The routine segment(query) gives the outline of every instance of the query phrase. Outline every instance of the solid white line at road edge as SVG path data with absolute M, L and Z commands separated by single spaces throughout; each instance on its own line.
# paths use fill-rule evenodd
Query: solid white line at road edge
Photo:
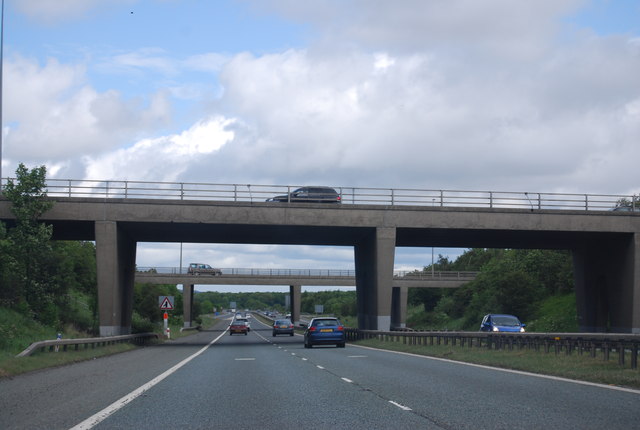
M 367 349 L 405 355 L 427 359 L 452 363 L 504 372 L 518 374 L 559 381 L 572 383 L 591 386 L 626 392 L 637 394 L 640 394 L 640 390 L 635 389 L 603 384 L 560 377 L 533 373 L 519 370 L 507 369 L 471 363 L 436 357 L 428 356 L 412 353 L 375 348 L 361 345 L 350 345 L 352 346 Z
M 220 335 L 198 351 L 180 362 L 160 375 L 128 394 L 86 420 L 71 428 L 70 430 L 87 430 L 92 428 L 129 403 L 160 382 L 172 374 L 205 351 L 213 344 L 221 338 L 226 332 L 226 330 Z

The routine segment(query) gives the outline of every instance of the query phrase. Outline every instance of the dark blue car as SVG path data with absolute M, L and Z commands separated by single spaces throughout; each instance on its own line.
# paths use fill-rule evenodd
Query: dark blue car
M 481 331 L 494 332 L 525 332 L 525 324 L 521 323 L 519 319 L 515 316 L 506 314 L 489 314 L 484 316 L 480 328 Z
M 322 317 L 312 319 L 305 330 L 304 337 L 304 348 L 310 348 L 314 345 L 335 345 L 341 348 L 345 348 L 345 337 L 344 328 L 338 319 L 333 317 Z

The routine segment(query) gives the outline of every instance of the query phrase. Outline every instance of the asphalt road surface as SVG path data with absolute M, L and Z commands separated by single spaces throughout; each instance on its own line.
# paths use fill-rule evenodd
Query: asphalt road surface
M 215 429 L 523 429 L 558 428 L 566 429 L 640 428 L 640 391 L 573 382 L 347 345 L 345 349 L 329 346 L 304 349 L 301 335 L 272 337 L 271 330 L 254 319 L 249 335 L 231 335 L 225 330 L 231 320 L 223 319 L 213 329 L 171 342 L 68 366 L 40 371 L 0 381 L 0 429 Z

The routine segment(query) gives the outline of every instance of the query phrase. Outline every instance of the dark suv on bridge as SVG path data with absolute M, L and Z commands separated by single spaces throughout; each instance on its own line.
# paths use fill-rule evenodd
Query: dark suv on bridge
M 341 203 L 341 197 L 336 190 L 330 187 L 320 186 L 308 186 L 299 188 L 288 194 L 275 196 L 265 201 L 271 202 L 300 202 L 323 203 Z
M 191 263 L 188 268 L 188 275 L 204 275 L 221 276 L 222 272 L 219 268 L 214 268 L 207 264 L 197 263 Z

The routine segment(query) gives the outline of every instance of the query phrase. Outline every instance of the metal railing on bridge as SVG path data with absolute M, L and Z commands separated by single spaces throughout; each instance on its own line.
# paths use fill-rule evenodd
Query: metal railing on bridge
M 355 270 L 325 269 L 295 269 L 273 268 L 221 268 L 222 275 L 235 276 L 252 276 L 297 277 L 326 277 L 330 278 L 345 277 L 356 277 Z M 474 279 L 479 272 L 463 271 L 394 271 L 393 278 L 424 279 L 443 279 L 447 280 L 462 279 Z M 186 267 L 139 267 L 135 270 L 138 274 L 181 275 L 189 275 Z
M 595 210 L 606 211 L 621 207 L 632 212 L 640 212 L 640 197 L 636 195 L 581 194 L 563 193 L 550 193 L 507 191 L 476 191 L 397 188 L 375 188 L 335 186 L 336 191 L 340 194 L 342 203 L 364 205 L 386 205 L 397 206 L 402 205 L 446 207 L 501 208 L 536 210 L 545 209 L 570 210 Z M 283 185 L 227 184 L 203 183 L 98 180 L 46 179 L 47 194 L 51 197 L 74 197 L 144 199 L 197 200 L 236 202 L 264 202 L 273 196 L 291 193 L 300 186 Z

